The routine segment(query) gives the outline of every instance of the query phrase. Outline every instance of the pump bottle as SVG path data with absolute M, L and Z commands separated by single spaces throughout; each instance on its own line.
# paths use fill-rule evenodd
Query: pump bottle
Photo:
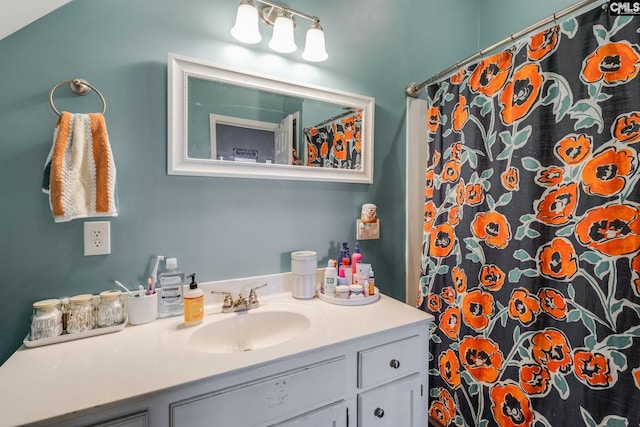
M 199 289 L 196 281 L 195 280 L 195 273 L 188 276 L 191 280 L 188 291 L 184 294 L 184 321 L 186 326 L 193 326 L 199 324 L 203 321 L 204 313 L 204 298 L 203 291 Z

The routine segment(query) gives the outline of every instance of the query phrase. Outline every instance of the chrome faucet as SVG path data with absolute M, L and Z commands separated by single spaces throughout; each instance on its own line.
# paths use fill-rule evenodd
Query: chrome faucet
M 221 310 L 223 313 L 238 312 L 249 310 L 259 307 L 259 302 L 257 296 L 256 290 L 268 285 L 266 282 L 265 284 L 251 288 L 248 297 L 244 297 L 241 292 L 235 302 L 230 293 L 225 291 L 211 291 L 212 294 L 224 294 L 225 296 Z

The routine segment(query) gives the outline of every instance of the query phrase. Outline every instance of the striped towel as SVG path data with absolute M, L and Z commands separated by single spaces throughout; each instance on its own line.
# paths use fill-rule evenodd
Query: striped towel
M 66 222 L 77 218 L 117 216 L 116 187 L 116 170 L 108 138 L 104 116 L 100 113 L 82 114 L 74 114 L 63 111 L 54 130 L 53 144 L 45 165 L 43 177 L 43 192 L 49 195 L 49 201 L 55 222 Z

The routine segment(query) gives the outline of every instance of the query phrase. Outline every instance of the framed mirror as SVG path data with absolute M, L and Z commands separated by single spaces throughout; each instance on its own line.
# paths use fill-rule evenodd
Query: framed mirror
M 374 98 L 274 78 L 169 53 L 168 64 L 168 175 L 213 176 L 335 182 L 373 183 L 374 123 Z

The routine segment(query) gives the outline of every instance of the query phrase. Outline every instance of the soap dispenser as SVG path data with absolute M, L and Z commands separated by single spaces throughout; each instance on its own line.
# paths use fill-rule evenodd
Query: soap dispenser
M 184 321 L 186 326 L 193 326 L 199 324 L 203 321 L 204 313 L 204 298 L 203 291 L 197 287 L 199 286 L 195 280 L 196 273 L 194 273 L 188 276 L 191 280 L 188 291 L 184 294 Z

